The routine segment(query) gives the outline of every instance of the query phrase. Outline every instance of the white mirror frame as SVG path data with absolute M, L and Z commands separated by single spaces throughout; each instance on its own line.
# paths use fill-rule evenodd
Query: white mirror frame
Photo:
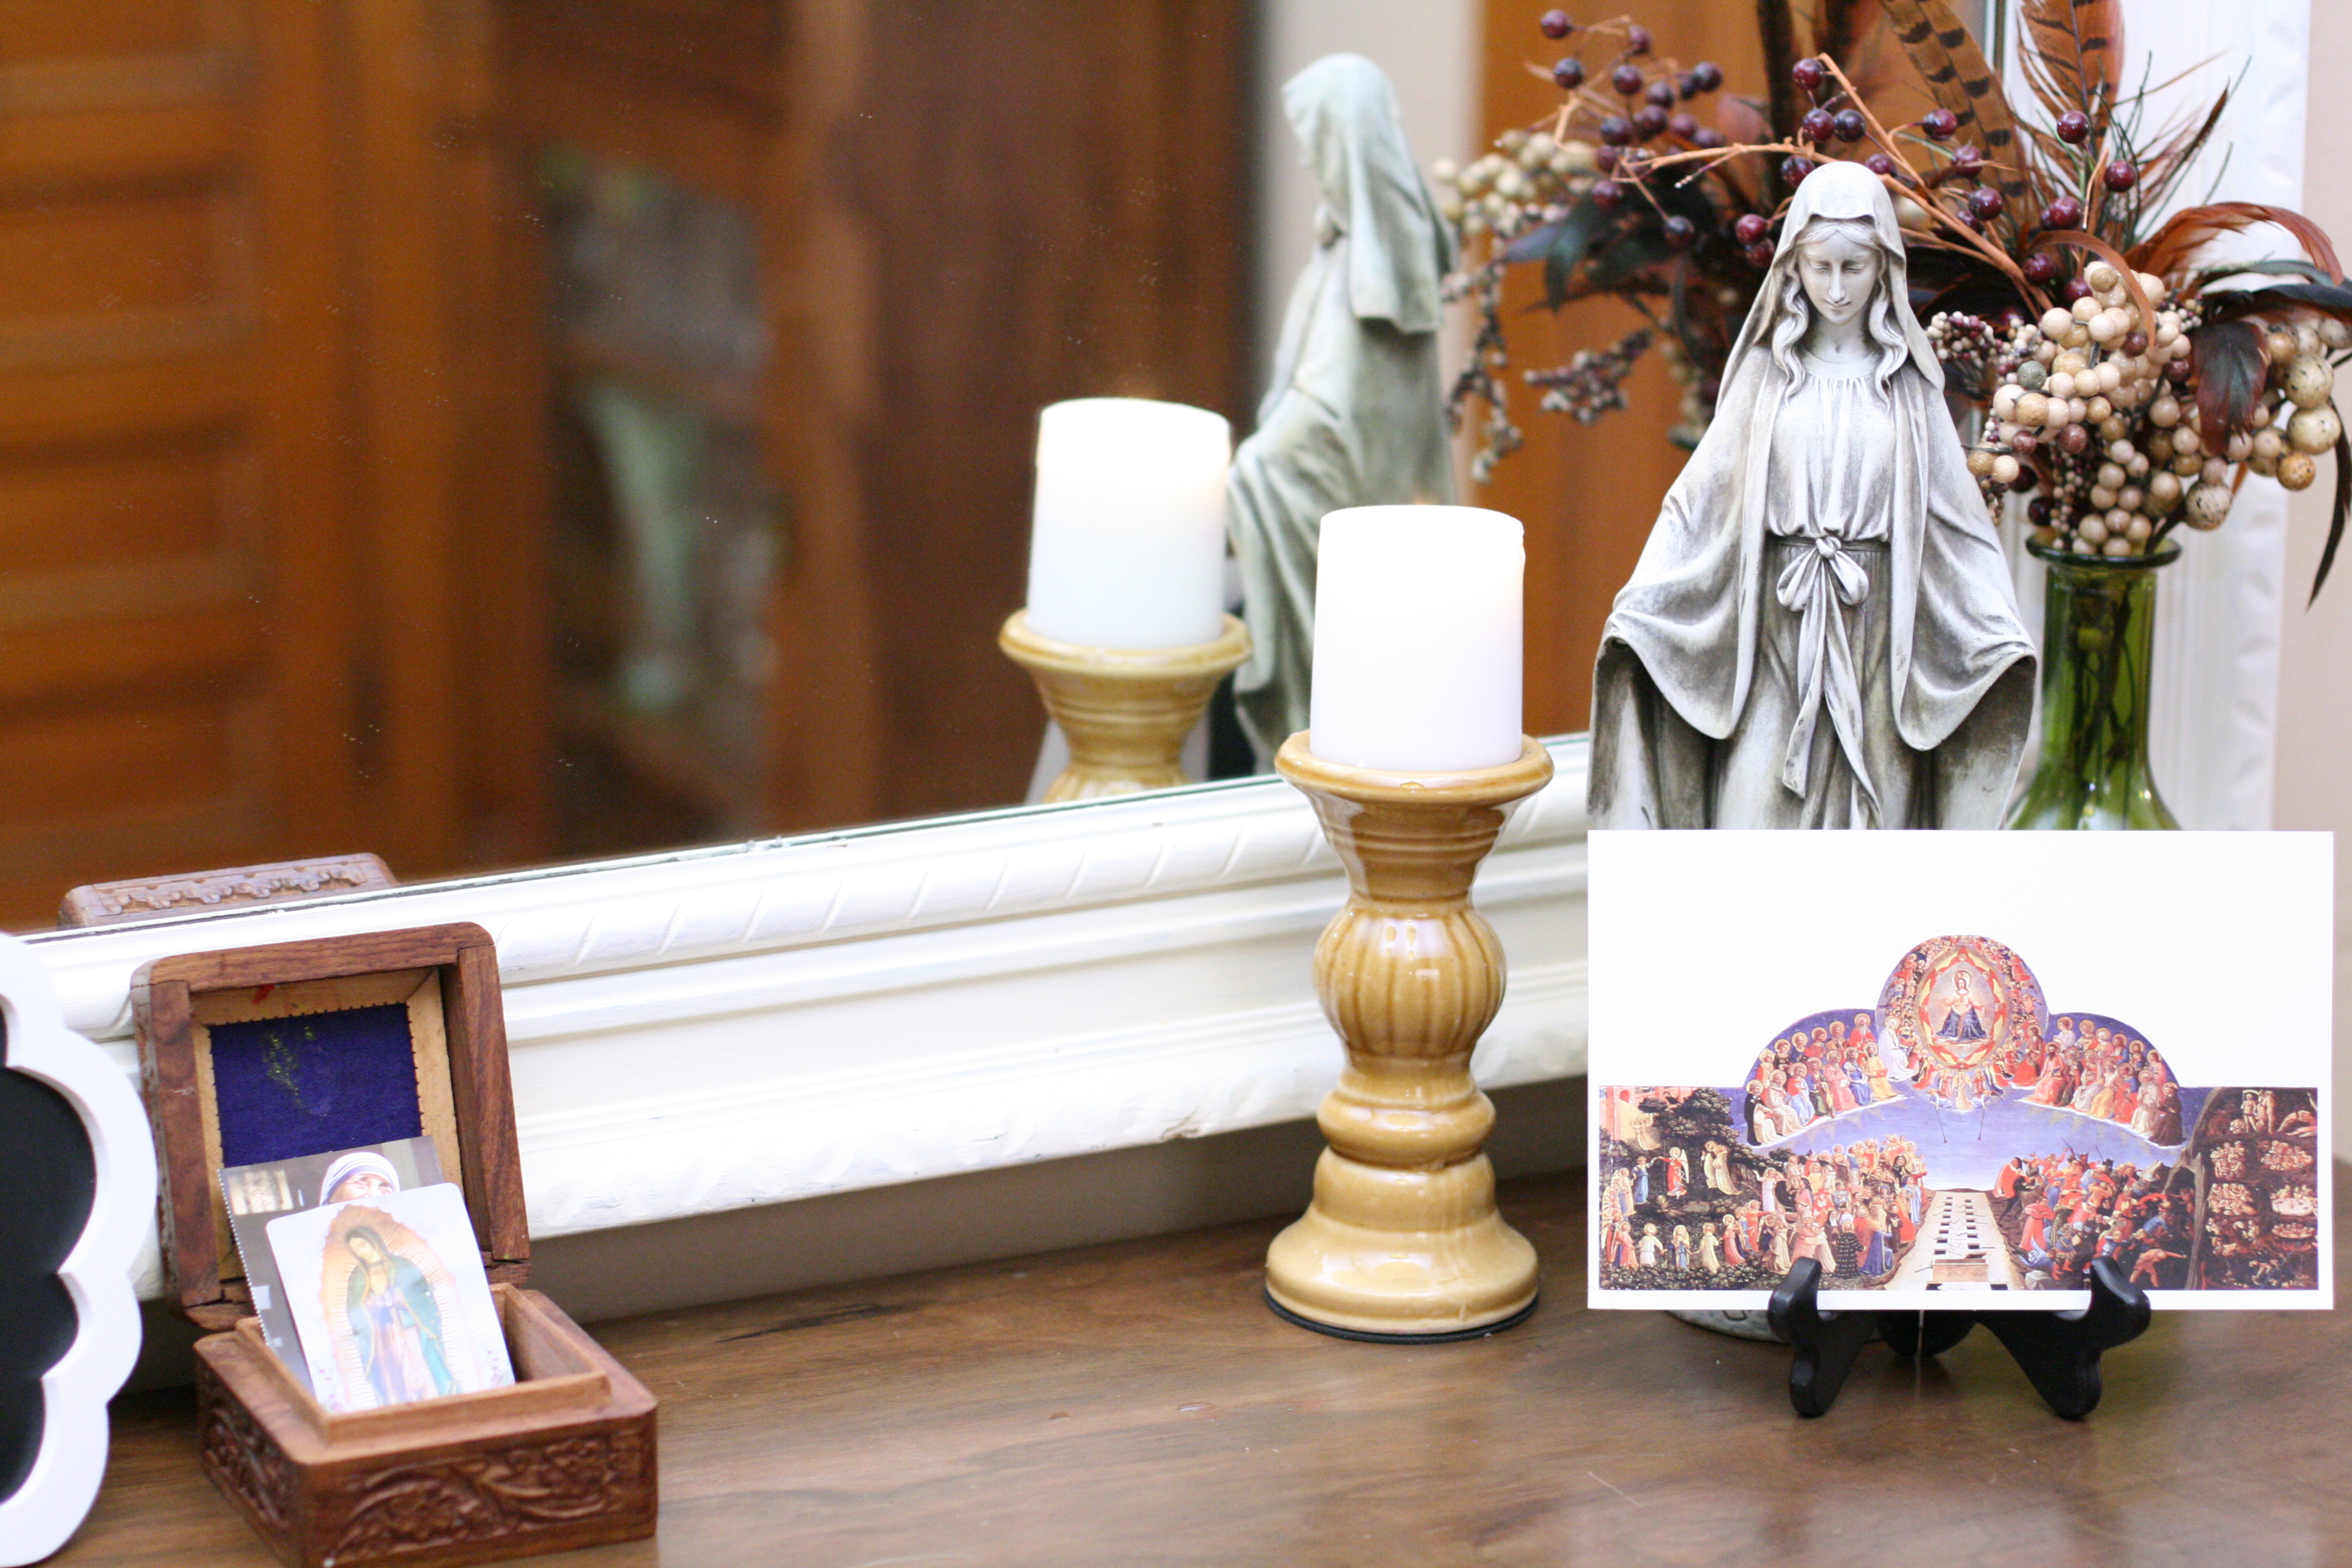
M 92 1205 L 84 1230 L 58 1271 L 78 1315 L 74 1342 L 42 1378 L 43 1424 L 38 1451 L 21 1486 L 0 1501 L 0 1566 L 37 1563 L 60 1547 L 86 1518 L 104 1474 L 109 1436 L 108 1403 L 130 1374 L 141 1346 L 141 1317 L 128 1283 L 141 1247 L 154 1248 L 156 1173 L 151 1136 L 138 1094 L 102 1051 L 65 1027 L 49 975 L 28 944 L 0 937 L 0 1003 L 6 1026 L 6 1070 L 21 1072 L 58 1090 L 79 1115 L 91 1144 L 95 1179 Z
M 127 1076 L 136 1072 L 127 985 L 139 964 L 166 955 L 466 920 L 489 929 L 499 949 L 530 1224 L 546 1238 L 1211 1134 L 1310 1117 L 1343 1060 L 1309 987 L 1311 948 L 1346 889 L 1306 799 L 1281 780 L 1264 777 L 1112 802 L 1091 802 L 42 935 L 27 942 L 56 980 L 68 1024 L 106 1043 Z M 1474 1063 L 1489 1089 L 1568 1077 L 1584 1065 L 1584 742 L 1551 742 L 1556 779 L 1515 813 L 1476 888 L 1509 957 L 1509 993 Z M 160 1261 L 152 1235 L 139 1280 L 142 1296 L 160 1293 Z

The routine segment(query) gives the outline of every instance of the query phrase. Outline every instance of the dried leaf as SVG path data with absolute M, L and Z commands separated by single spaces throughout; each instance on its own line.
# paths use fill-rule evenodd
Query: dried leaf
M 2264 223 L 2276 224 L 2292 233 L 2312 261 L 2336 279 L 2344 275 L 2329 237 L 2311 220 L 2290 209 L 2256 203 L 2223 202 L 2190 207 L 2179 212 L 2129 253 L 2132 267 L 2171 281 L 2186 276 L 2198 252 L 2216 238 Z
M 2332 284 L 2339 281 L 2313 263 L 2300 258 L 2270 258 L 2252 261 L 2226 262 L 2200 269 L 2190 278 L 2189 288 L 2201 293 L 2217 282 L 2232 277 L 2295 276 L 2315 283 Z
M 1750 99 L 1726 94 L 1719 101 L 1717 113 L 1717 126 L 1733 145 L 1751 145 L 1774 140 L 1769 109 Z
M 2216 289 L 2203 295 L 2205 319 L 2212 321 L 2236 320 L 2259 314 L 2291 315 L 2298 311 L 2313 311 L 2352 322 L 2352 289 L 2338 282 L 2281 285 L 2252 289 Z
M 1910 61 L 1881 9 L 1838 63 L 1864 105 L 1872 109 L 1885 123 L 1895 124 L 1914 120 L 1920 110 L 1910 101 L 1918 95 Z
M 2340 431 L 2333 453 L 2335 467 L 2335 487 L 2329 530 L 2315 574 L 2308 605 L 2314 602 L 2328 575 L 2347 528 L 2347 515 L 2352 515 L 2352 433 Z M 2332 411 L 2336 405 L 2331 399 L 2329 405 Z
M 1558 224 L 1543 226 L 1549 233 L 1546 243 L 1539 250 L 1530 246 L 1526 258 L 1540 255 L 1544 263 L 1545 307 L 1556 310 L 1571 298 L 1571 278 L 1593 245 L 1611 226 L 1611 216 L 1587 199 L 1580 201 Z M 1507 259 L 1520 259 L 1507 251 Z
M 1851 76 L 1850 64 L 1864 36 L 1883 18 L 1876 0 L 1815 0 L 1812 16 L 1813 51 L 1829 57 Z
M 2121 0 L 2025 0 L 2021 15 L 2025 74 L 2053 118 L 2068 110 L 2079 110 L 2092 120 L 2095 136 L 2104 134 L 2119 94 L 2124 48 L 2124 19 Z
M 1886 15 L 1909 57 L 1938 104 L 1976 131 L 1975 139 L 1993 170 L 1993 181 L 2012 206 L 2021 206 L 2028 198 L 2021 144 L 2013 115 L 1994 73 L 1972 37 L 1943 0 L 1883 0 Z
M 1544 254 L 1558 237 L 1563 226 L 1562 222 L 1549 222 L 1523 231 L 1508 242 L 1501 251 L 1498 259 L 1507 264 L 1516 264 L 1533 259 Z
M 2200 435 L 2209 450 L 2221 452 L 2231 432 L 2243 429 L 2252 415 L 2268 371 L 2262 332 L 2252 324 L 2242 321 L 2209 323 L 2190 333 L 2192 375 L 2195 384 Z
M 1689 255 L 1677 256 L 1671 269 L 1668 321 L 1675 338 L 1694 363 L 1704 363 L 1706 360 L 1689 311 L 1692 263 Z

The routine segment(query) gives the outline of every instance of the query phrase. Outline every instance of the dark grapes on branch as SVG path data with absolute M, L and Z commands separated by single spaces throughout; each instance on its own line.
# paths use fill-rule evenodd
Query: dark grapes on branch
M 1624 384 L 1641 355 L 1647 351 L 1654 336 L 1652 329 L 1644 328 L 1635 330 L 1611 349 L 1580 352 L 1564 365 L 1551 370 L 1530 370 L 1525 374 L 1528 384 L 1543 389 L 1539 405 L 1547 411 L 1566 413 L 1589 425 L 1608 412 L 1627 406 Z

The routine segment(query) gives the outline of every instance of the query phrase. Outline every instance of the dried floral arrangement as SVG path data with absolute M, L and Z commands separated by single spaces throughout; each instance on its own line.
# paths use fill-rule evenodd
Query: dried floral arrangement
M 1605 294 L 1633 302 L 1653 323 L 1615 343 L 1524 374 L 1546 407 L 1589 422 L 1624 404 L 1625 376 L 1655 341 L 1685 389 L 1680 439 L 1694 441 L 1710 416 L 1725 357 L 1773 255 L 1772 227 L 1796 185 L 1824 158 L 1858 158 L 1890 185 L 1906 233 L 1914 304 L 1945 363 L 1948 389 L 1980 412 L 1981 434 L 1969 461 L 1989 500 L 2026 493 L 2036 545 L 2118 558 L 2152 552 L 2178 528 L 2219 528 L 2248 473 L 2298 489 L 2314 483 L 2321 453 L 2336 454 L 2336 507 L 2313 594 L 2326 580 L 2352 507 L 2352 447 L 2332 398 L 2335 372 L 2352 348 L 2352 296 L 2328 237 L 2301 214 L 2259 204 L 2208 200 L 2155 220 L 2210 142 L 2231 96 L 2225 89 L 2203 113 L 2152 126 L 2151 105 L 2168 83 L 2126 85 L 2121 0 L 2022 0 L 2019 40 L 2034 112 L 2018 115 L 1976 42 L 1942 0 L 1816 0 L 1804 54 L 1790 0 L 1759 0 L 1769 91 L 1760 100 L 1728 95 L 1720 68 L 1657 58 L 1649 30 L 1627 16 L 1581 27 L 1557 9 L 1538 18 L 1545 38 L 1572 45 L 1547 72 L 1564 95 L 1556 111 L 1461 169 L 1440 165 L 1441 205 L 1462 241 L 1465 264 L 1449 287 L 1475 306 L 1480 330 L 1448 405 L 1457 426 L 1481 408 L 1480 479 L 1522 439 L 1509 411 L 1501 282 L 1510 267 L 1540 266 L 1546 307 Z M 1915 121 L 1888 125 L 1871 108 L 1895 59 L 1906 61 L 1936 105 Z M 2213 261 L 2216 241 L 2271 225 L 2293 236 L 2301 256 Z M 1715 124 L 1698 122 L 1698 100 L 1713 100 Z

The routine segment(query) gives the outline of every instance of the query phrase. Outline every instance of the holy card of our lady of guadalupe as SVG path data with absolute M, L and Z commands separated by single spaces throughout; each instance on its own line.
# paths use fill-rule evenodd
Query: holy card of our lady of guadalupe
M 1824 1308 L 2063 1310 L 2086 1305 L 2093 1261 L 2109 1258 L 2161 1308 L 2324 1308 L 2332 1304 L 2330 1143 L 2333 844 L 2324 834 L 1597 831 L 1590 837 L 1591 1305 L 1759 1310 L 1798 1258 L 1817 1259 Z

